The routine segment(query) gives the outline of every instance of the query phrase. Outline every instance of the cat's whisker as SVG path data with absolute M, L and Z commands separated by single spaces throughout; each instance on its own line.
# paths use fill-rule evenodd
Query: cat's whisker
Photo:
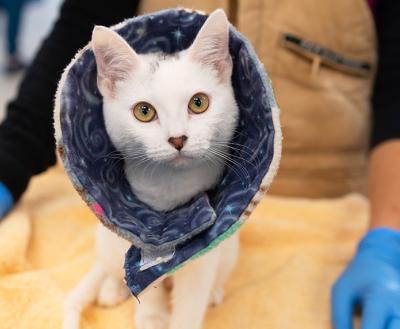
M 238 143 L 234 142 L 217 141 L 213 141 L 213 143 L 217 144 L 222 145 L 238 147 L 238 149 L 243 150 L 243 149 L 247 149 L 250 150 L 246 152 L 249 152 L 251 154 L 255 152 L 249 147 L 243 144 Z
M 218 148 L 212 146 L 210 149 L 211 150 L 225 156 L 226 157 L 231 160 L 234 161 L 234 160 L 230 158 L 233 156 L 242 160 L 248 161 L 248 160 L 243 158 L 239 156 L 233 155 L 233 154 L 226 151 L 222 148 L 218 147 Z M 241 164 L 237 162 L 238 166 L 239 165 Z
M 231 153 L 230 154 L 235 157 L 241 159 L 257 168 L 259 168 L 261 162 L 258 154 L 254 154 L 254 152 L 251 153 L 244 150 L 238 147 L 229 145 L 230 143 L 218 142 L 214 142 L 214 144 L 225 147 L 238 153 L 244 153 L 245 157 L 247 155 L 250 159 L 254 159 L 254 164 L 252 160 L 250 160 L 235 154 Z M 245 147 L 246 146 L 236 143 L 232 143 L 233 144 Z
M 205 163 L 207 167 L 211 170 L 212 168 L 212 166 L 209 166 L 213 164 L 210 158 L 206 155 L 205 154 L 205 159 L 206 159 Z
M 121 156 L 120 152 L 119 152 L 115 150 L 110 152 L 105 155 L 97 157 L 95 161 L 97 161 L 107 158 L 117 158 Z
M 239 155 L 234 154 L 226 152 L 224 149 L 225 148 L 235 151 L 238 153 L 240 153 L 242 150 L 238 148 L 232 147 L 228 145 L 218 144 L 220 145 L 216 144 L 218 145 L 218 149 L 226 153 L 231 154 L 231 155 L 244 160 L 244 161 L 248 161 L 250 164 L 250 160 L 246 159 L 243 157 Z M 252 156 L 253 155 L 248 153 L 244 155 Z
M 232 154 L 224 152 L 220 150 L 219 149 L 220 156 L 221 156 L 225 159 L 231 163 L 236 167 L 247 177 L 249 176 L 249 174 L 246 168 L 237 161 L 231 158 L 232 156 Z
M 207 162 L 206 160 L 207 167 L 210 164 L 214 167 L 218 168 L 220 165 L 220 163 L 218 163 L 218 159 L 213 158 L 211 155 L 207 154 L 204 155 L 207 161 L 208 160 Z M 210 169 L 212 169 L 211 167 Z
M 241 182 L 247 182 L 247 179 L 246 179 L 249 175 L 247 170 L 237 162 L 228 157 L 227 155 L 223 154 L 217 150 L 211 149 L 210 147 L 209 152 L 225 160 L 225 164 L 234 171 L 237 176 L 243 181 Z M 238 172 L 239 169 L 239 174 Z
M 242 152 L 251 157 L 254 157 L 254 151 L 249 147 L 243 144 L 238 143 L 228 142 L 214 141 L 213 144 L 225 146 L 231 149 L 235 150 L 239 152 Z M 257 157 L 258 157 L 257 153 L 256 156 Z M 248 149 L 249 151 L 245 150 Z
M 147 165 L 150 161 L 151 163 L 151 160 L 147 158 L 143 158 L 145 159 L 142 159 L 138 162 L 135 164 L 134 168 L 137 169 L 138 169 L 142 166 Z
M 243 183 L 245 183 L 245 180 L 243 176 L 236 170 L 235 166 L 232 165 L 228 163 L 229 164 L 225 164 L 228 169 L 231 169 L 240 180 Z
M 138 160 L 147 159 L 149 158 L 145 155 L 139 155 L 133 156 L 129 155 L 131 156 L 124 156 L 123 159 L 126 160 Z
M 256 163 L 252 163 L 254 162 L 243 157 L 230 153 L 223 150 L 221 150 L 219 151 L 227 156 L 233 157 L 239 160 L 241 160 L 245 162 L 251 166 L 257 169 L 259 169 L 258 168 L 260 164 L 258 160 Z
M 257 167 L 259 165 L 260 161 L 258 156 L 254 156 L 254 154 L 251 154 L 235 147 L 234 147 L 227 145 L 217 144 L 216 147 L 217 148 L 222 151 L 226 153 L 228 153 L 233 157 L 244 160 L 246 162 L 253 165 L 256 163 Z

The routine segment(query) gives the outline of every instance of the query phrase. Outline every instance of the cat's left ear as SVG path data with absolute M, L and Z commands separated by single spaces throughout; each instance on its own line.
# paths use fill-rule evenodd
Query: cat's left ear
M 115 94 L 116 82 L 122 81 L 128 77 L 129 73 L 139 65 L 140 59 L 136 52 L 135 52 L 123 38 L 109 28 L 101 26 L 96 26 L 93 31 L 92 35 L 91 46 L 95 56 L 97 68 L 97 81 L 99 89 L 103 96 L 113 97 Z
M 225 13 L 222 9 L 219 9 L 210 14 L 210 15 L 201 28 L 193 43 L 188 50 L 188 54 L 192 59 L 205 65 L 211 66 L 217 73 L 221 81 L 227 81 L 230 79 L 232 71 L 232 60 L 229 51 L 229 23 Z

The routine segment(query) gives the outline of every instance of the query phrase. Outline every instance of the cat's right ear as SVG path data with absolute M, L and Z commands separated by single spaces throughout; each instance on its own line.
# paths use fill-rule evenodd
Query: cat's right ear
M 91 46 L 95 56 L 97 67 L 97 81 L 99 89 L 103 96 L 114 97 L 117 82 L 122 81 L 127 78 L 130 72 L 138 66 L 140 60 L 137 54 L 122 37 L 110 29 L 102 26 L 96 26 L 93 31 L 92 35 Z

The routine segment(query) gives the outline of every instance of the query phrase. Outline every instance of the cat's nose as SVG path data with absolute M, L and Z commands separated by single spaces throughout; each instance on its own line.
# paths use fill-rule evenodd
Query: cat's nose
M 187 136 L 183 135 L 182 136 L 176 137 L 170 137 L 168 140 L 169 143 L 175 148 L 179 151 L 182 149 L 185 143 L 188 138 Z

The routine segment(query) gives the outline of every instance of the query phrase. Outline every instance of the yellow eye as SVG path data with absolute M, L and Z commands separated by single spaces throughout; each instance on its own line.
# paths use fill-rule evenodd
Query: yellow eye
M 146 102 L 140 102 L 135 105 L 133 109 L 133 113 L 136 119 L 142 122 L 149 122 L 153 120 L 156 116 L 156 111 L 154 107 L 150 104 Z
M 191 111 L 196 114 L 199 114 L 204 112 L 208 109 L 209 105 L 209 99 L 207 95 L 203 93 L 198 93 L 191 97 L 189 104 L 188 105 L 188 106 Z

